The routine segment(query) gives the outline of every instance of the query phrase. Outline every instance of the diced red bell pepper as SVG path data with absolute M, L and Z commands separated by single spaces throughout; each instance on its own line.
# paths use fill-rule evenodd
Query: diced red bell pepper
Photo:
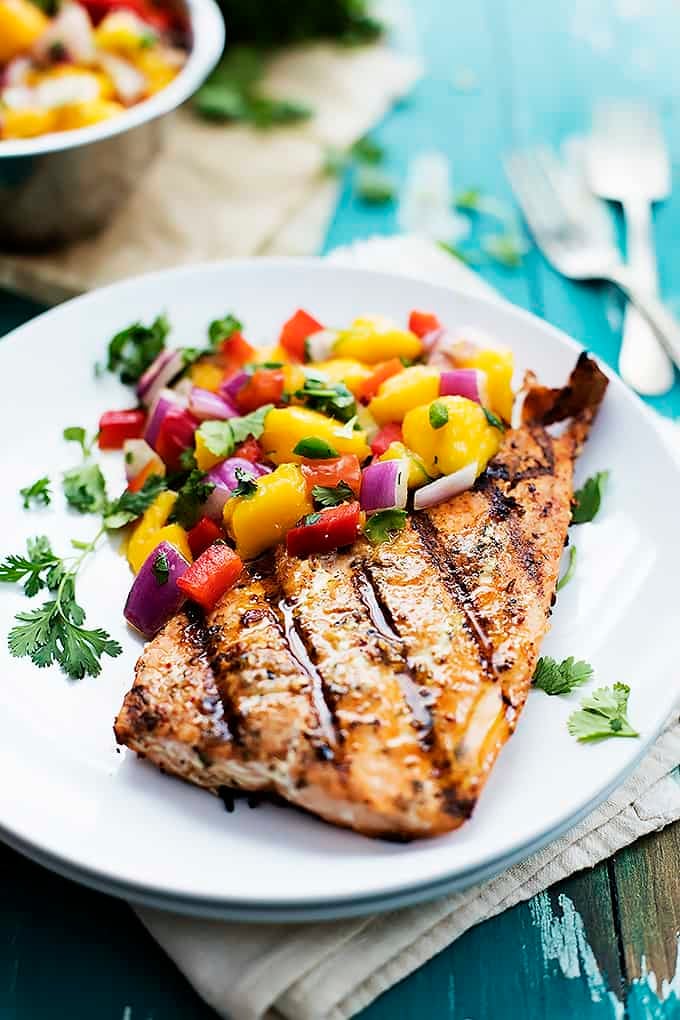
M 120 10 L 128 10 L 133 12 L 158 31 L 165 31 L 175 27 L 184 28 L 184 21 L 176 16 L 168 9 L 164 10 L 144 0 L 81 0 L 82 5 L 88 12 L 94 24 L 97 25 L 109 13 Z
M 287 351 L 290 356 L 302 362 L 306 359 L 305 342 L 310 335 L 323 329 L 323 325 L 302 309 L 298 309 L 290 319 L 283 325 L 279 340 L 280 345 Z
M 121 449 L 126 439 L 133 439 L 142 437 L 146 419 L 146 411 L 139 409 L 104 412 L 100 419 L 99 424 L 98 444 L 100 449 Z
M 202 517 L 196 525 L 190 529 L 187 536 L 189 545 L 194 559 L 196 559 L 217 540 L 224 537 L 222 530 L 214 521 L 207 517 Z
M 140 490 L 149 477 L 155 474 L 160 475 L 164 475 L 165 471 L 165 467 L 159 457 L 155 456 L 128 482 L 127 490 L 131 492 L 136 492 Z
M 237 580 L 243 568 L 243 561 L 225 542 L 218 542 L 213 544 L 203 552 L 177 581 L 177 585 L 186 596 L 200 605 L 206 611 L 212 610 L 221 597 Z
M 414 310 L 410 313 L 408 329 L 421 339 L 428 333 L 441 328 L 441 324 L 437 316 L 431 313 Z
M 263 450 L 259 442 L 251 436 L 235 448 L 233 456 L 248 460 L 252 463 L 263 461 L 264 454 Z
M 247 363 L 253 361 L 257 354 L 256 349 L 249 344 L 240 332 L 236 331 L 232 333 L 221 342 L 221 351 L 224 358 L 224 363 L 225 371 L 230 375 Z
M 266 404 L 276 404 L 280 401 L 284 391 L 285 381 L 285 376 L 283 371 L 279 369 L 256 369 L 250 378 L 238 391 L 236 395 L 236 404 L 242 414 L 247 414 Z
M 288 531 L 286 538 L 287 551 L 290 555 L 301 556 L 313 553 L 324 553 L 351 544 L 358 538 L 361 520 L 361 510 L 359 502 L 354 502 L 323 510 L 311 516 L 316 519 L 311 523 L 297 526 Z
M 371 376 L 366 379 L 360 384 L 357 395 L 362 401 L 366 403 L 376 395 L 383 382 L 402 371 L 405 367 L 399 358 L 393 358 L 377 366 Z
M 390 422 L 381 428 L 370 443 L 371 449 L 375 457 L 380 457 L 388 448 L 394 442 L 403 442 L 402 425 L 397 422 Z
M 307 484 L 307 488 L 310 494 L 314 486 L 335 487 L 343 480 L 358 497 L 360 491 L 361 483 L 361 467 L 357 455 L 347 454 L 334 459 L 307 461 L 301 463 L 300 467 Z
M 167 411 L 160 428 L 155 444 L 155 450 L 170 470 L 178 470 L 181 466 L 180 456 L 183 451 L 193 445 L 194 435 L 199 423 L 189 412 L 180 407 L 172 407 Z

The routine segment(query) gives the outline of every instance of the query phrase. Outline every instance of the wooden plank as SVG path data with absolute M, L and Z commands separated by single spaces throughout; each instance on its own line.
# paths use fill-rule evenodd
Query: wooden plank
M 617 854 L 612 862 L 626 972 L 629 980 L 640 978 L 645 970 L 654 972 L 659 988 L 664 980 L 669 981 L 676 975 L 678 964 L 678 938 L 680 931 L 680 823 L 676 823 L 657 834 L 653 834 Z

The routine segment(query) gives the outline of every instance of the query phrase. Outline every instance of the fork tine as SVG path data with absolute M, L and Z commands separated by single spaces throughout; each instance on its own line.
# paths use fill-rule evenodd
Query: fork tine
M 544 177 L 531 152 L 517 152 L 510 155 L 505 162 L 506 171 L 512 187 L 518 199 L 527 222 L 533 233 L 542 234 L 554 227 L 554 217 L 550 212 L 550 198 L 546 193 Z

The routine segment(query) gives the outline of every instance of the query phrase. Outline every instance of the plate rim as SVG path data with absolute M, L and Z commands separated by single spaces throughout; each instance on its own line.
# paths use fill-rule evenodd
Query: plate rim
M 206 916 L 244 920 L 300 920 L 321 910 L 324 918 L 353 916 L 390 907 L 400 896 L 412 903 L 424 901 L 498 873 L 511 863 L 525 858 L 569 829 L 607 798 L 636 767 L 663 729 L 665 722 L 661 720 L 642 737 L 635 756 L 616 769 L 610 780 L 604 782 L 588 802 L 572 812 L 545 833 L 534 827 L 530 837 L 494 856 L 482 855 L 477 866 L 452 872 L 437 879 L 393 886 L 389 891 L 374 896 L 338 894 L 321 899 L 240 901 L 233 897 L 201 896 L 172 892 L 161 886 L 119 879 L 110 871 L 105 872 L 77 863 L 73 856 L 61 855 L 40 845 L 40 841 L 26 836 L 0 819 L 0 839 L 53 870 L 98 889 L 153 906 Z M 121 280 L 71 299 L 34 317 L 12 330 L 0 340 L 0 353 L 20 342 L 22 334 L 74 305 L 96 305 L 103 295 L 143 287 L 147 281 L 185 279 L 205 274 L 268 268 L 297 269 L 383 278 L 386 282 L 410 283 L 476 304 L 503 308 L 501 314 L 539 328 L 545 335 L 576 352 L 586 349 L 567 333 L 531 312 L 515 305 L 503 297 L 468 293 L 464 288 L 438 283 L 400 273 L 342 264 L 320 257 L 267 256 L 254 258 L 229 259 L 164 269 Z M 657 448 L 672 466 L 671 472 L 676 482 L 680 481 L 680 464 L 662 435 L 655 413 L 637 397 L 601 359 L 596 358 L 614 388 L 647 421 L 657 439 Z

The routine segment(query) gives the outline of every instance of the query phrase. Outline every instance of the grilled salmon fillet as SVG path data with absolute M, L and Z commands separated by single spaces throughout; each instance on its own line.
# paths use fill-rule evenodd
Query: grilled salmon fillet
M 237 585 L 205 616 L 192 606 L 172 619 L 144 651 L 114 727 L 117 740 L 173 774 L 216 792 L 223 788 L 271 792 L 332 822 L 367 834 L 403 838 L 437 835 L 456 828 L 469 817 L 499 752 L 515 728 L 529 690 L 542 638 L 547 629 L 571 513 L 573 466 L 604 394 L 608 380 L 584 353 L 563 390 L 549 390 L 527 375 L 522 427 L 506 431 L 500 449 L 472 489 L 437 507 L 411 514 L 403 531 L 392 541 L 374 546 L 363 539 L 346 551 L 300 559 L 289 557 L 283 548 L 245 569 Z M 565 421 L 559 436 L 547 426 Z

